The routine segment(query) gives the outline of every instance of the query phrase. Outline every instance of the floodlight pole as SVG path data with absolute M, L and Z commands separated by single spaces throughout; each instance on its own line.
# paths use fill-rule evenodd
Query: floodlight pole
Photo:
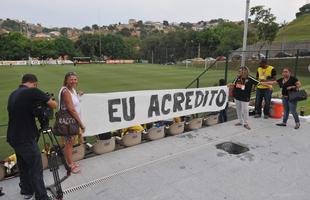
M 248 24 L 249 10 L 250 0 L 246 0 L 246 10 L 244 23 L 244 27 L 243 42 L 242 55 L 241 66 L 244 67 L 245 65 L 245 58 L 246 54 L 245 53 L 247 44 L 247 40 Z

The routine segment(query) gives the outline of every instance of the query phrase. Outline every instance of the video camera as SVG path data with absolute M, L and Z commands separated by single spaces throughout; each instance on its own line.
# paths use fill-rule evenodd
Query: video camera
M 53 109 L 49 107 L 46 103 L 42 102 L 37 102 L 34 107 L 34 113 L 35 117 L 37 117 L 40 124 L 40 128 L 43 129 L 45 129 L 49 127 L 49 120 L 54 118 L 54 113 Z M 52 93 L 47 93 L 49 92 L 45 93 L 51 98 L 54 100 L 54 94 Z

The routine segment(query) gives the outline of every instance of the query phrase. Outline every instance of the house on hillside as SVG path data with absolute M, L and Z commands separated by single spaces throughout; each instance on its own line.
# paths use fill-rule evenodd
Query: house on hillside
M 44 33 L 38 33 L 36 34 L 35 34 L 34 38 L 39 39 L 48 39 L 52 37 L 48 34 Z
M 61 35 L 61 33 L 57 31 L 53 31 L 49 33 L 51 37 L 60 37 Z
M 0 29 L 0 34 L 10 33 L 9 32 L 9 31 L 5 29 L 1 28 Z

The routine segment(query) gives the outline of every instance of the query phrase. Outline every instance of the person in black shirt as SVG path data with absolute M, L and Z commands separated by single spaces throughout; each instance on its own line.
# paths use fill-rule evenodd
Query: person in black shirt
M 282 90 L 282 101 L 284 109 L 284 113 L 282 123 L 275 124 L 278 126 L 286 126 L 287 120 L 288 120 L 289 112 L 291 112 L 294 118 L 295 122 L 295 129 L 297 129 L 300 127 L 300 123 L 299 116 L 296 110 L 297 106 L 297 101 L 289 101 L 289 92 L 292 91 L 297 91 L 295 90 L 301 87 L 301 82 L 296 78 L 292 76 L 291 75 L 291 70 L 288 68 L 284 68 L 282 71 L 282 78 L 281 78 L 276 81 L 271 82 L 267 82 L 267 84 L 269 84 L 278 83 L 280 87 Z
M 255 79 L 251 76 L 249 74 L 249 69 L 246 67 L 241 67 L 239 70 L 239 74 L 237 77 L 230 86 L 233 86 L 233 96 L 235 100 L 238 119 L 239 119 L 239 123 L 236 124 L 236 126 L 240 126 L 243 125 L 246 129 L 250 130 L 251 129 L 248 123 L 249 116 L 248 107 L 250 99 L 251 91 L 252 93 L 253 86 L 259 84 L 259 81 Z
M 219 123 L 222 123 L 227 122 L 227 115 L 228 105 L 228 101 L 224 109 L 220 111 L 219 116 Z M 219 86 L 223 86 L 227 85 L 227 83 L 224 79 L 220 79 L 219 82 Z
M 57 102 L 49 98 L 49 96 L 37 88 L 37 83 L 38 81 L 35 75 L 31 74 L 25 74 L 22 78 L 22 84 L 14 91 L 10 94 L 7 107 L 9 120 L 7 132 L 7 142 L 11 145 L 15 152 L 17 159 L 17 163 L 20 174 L 20 185 L 21 189 L 20 193 L 24 196 L 25 199 L 31 199 L 34 193 L 36 199 L 44 200 L 49 199 L 45 187 L 43 179 L 43 172 L 41 154 L 36 140 L 39 136 L 39 132 L 36 124 L 35 117 L 33 113 L 34 107 L 37 102 L 41 102 L 45 103 L 52 108 L 57 108 Z

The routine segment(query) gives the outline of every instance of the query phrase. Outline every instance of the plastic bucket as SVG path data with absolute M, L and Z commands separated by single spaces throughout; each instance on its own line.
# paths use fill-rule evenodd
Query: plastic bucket
M 283 106 L 282 99 L 271 99 L 270 117 L 271 116 L 273 118 L 282 118 L 283 114 Z

